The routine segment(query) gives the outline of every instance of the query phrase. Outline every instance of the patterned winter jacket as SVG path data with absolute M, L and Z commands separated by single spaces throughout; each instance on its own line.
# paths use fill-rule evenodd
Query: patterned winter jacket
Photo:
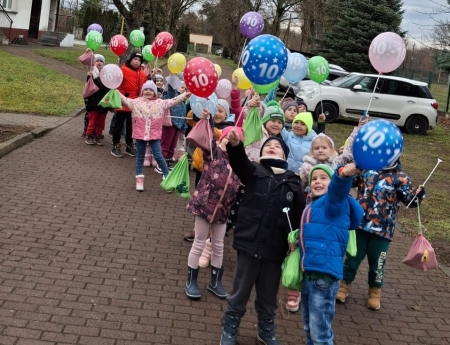
M 170 108 L 185 101 L 186 97 L 185 93 L 175 98 L 167 100 L 157 99 L 148 99 L 141 97 L 134 99 L 128 98 L 120 94 L 121 99 L 124 104 L 132 110 L 132 137 L 135 139 L 148 141 L 151 140 L 157 140 L 161 139 L 163 120 L 166 113 L 165 110 Z
M 212 142 L 212 158 L 210 151 L 203 151 L 204 163 L 202 176 L 187 206 L 187 210 L 193 214 L 206 220 L 210 223 L 226 223 L 232 206 L 234 202 L 240 183 L 239 178 L 233 172 L 230 165 L 227 152 L 218 147 L 214 139 Z
M 185 132 L 187 128 L 186 118 L 186 104 L 183 102 L 175 106 L 171 107 L 170 112 L 172 125 L 182 132 Z M 168 85 L 168 90 L 163 93 L 163 99 L 171 99 L 176 97 L 180 95 L 180 92 L 173 88 L 169 83 Z
M 402 201 L 406 206 L 411 201 L 415 194 L 410 179 L 405 173 L 401 171 L 401 165 L 399 162 L 395 167 L 377 172 L 372 170 L 366 171 L 354 180 L 358 188 L 358 194 L 357 199 L 364 210 L 365 214 L 359 229 L 373 233 L 390 240 L 394 234 L 397 213 Z M 419 193 L 418 198 L 420 203 L 423 199 L 425 195 L 424 190 Z M 415 200 L 410 207 L 417 207 Z

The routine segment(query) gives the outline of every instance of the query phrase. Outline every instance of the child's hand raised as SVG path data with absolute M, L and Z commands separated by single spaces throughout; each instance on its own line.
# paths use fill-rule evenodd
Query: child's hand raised
M 233 147 L 238 145 L 240 141 L 239 136 L 236 130 L 234 129 L 233 129 L 228 133 L 227 137 L 229 142 Z
M 321 113 L 318 117 L 318 122 L 325 122 L 326 120 L 326 115 L 323 113 Z
M 208 110 L 206 109 L 202 109 L 202 111 L 200 113 L 200 118 L 203 119 L 208 119 L 210 114 Z
M 339 176 L 342 177 L 349 177 L 360 173 L 362 171 L 356 167 L 355 163 L 350 163 L 339 169 Z
M 234 76 L 232 80 L 232 88 L 233 90 L 237 90 L 238 88 L 239 80 L 237 76 Z
M 369 115 L 368 114 L 364 116 L 362 116 L 359 120 L 358 127 L 361 127 L 367 123 L 369 119 Z

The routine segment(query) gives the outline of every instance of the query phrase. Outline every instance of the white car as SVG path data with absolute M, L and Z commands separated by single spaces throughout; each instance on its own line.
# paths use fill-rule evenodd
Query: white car
M 400 127 L 404 127 L 409 134 L 426 134 L 426 130 L 435 128 L 437 123 L 437 113 L 438 105 L 431 93 L 426 83 L 399 77 L 352 73 L 332 81 L 329 85 L 307 85 L 301 88 L 297 94 L 297 98 L 302 98 L 310 111 L 314 111 L 316 115 L 324 112 L 327 118 L 327 122 L 331 123 L 340 117 L 348 117 L 359 118 L 367 110 L 370 102 L 369 114 L 372 120 L 380 118 L 388 120 Z M 377 89 L 373 92 L 375 85 Z

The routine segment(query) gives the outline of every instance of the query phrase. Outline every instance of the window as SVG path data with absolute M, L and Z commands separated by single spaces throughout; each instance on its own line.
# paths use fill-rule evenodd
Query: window
M 373 92 L 373 90 L 375 86 L 377 84 L 376 93 L 380 91 L 380 87 L 383 81 L 380 77 L 380 80 L 378 81 L 378 85 L 377 83 L 377 79 L 379 78 L 373 77 L 371 77 L 367 76 L 360 80 L 358 84 L 362 86 L 362 91 L 367 92 Z
M 412 84 L 402 81 L 390 79 L 386 79 L 386 83 L 384 88 L 383 89 L 383 93 L 387 94 L 403 96 L 409 97 L 413 96 L 413 94 L 414 88 Z
M 417 86 L 417 84 L 414 88 L 414 96 L 421 98 L 433 99 L 433 97 L 429 89 L 425 86 Z
M 13 8 L 12 9 L 13 4 L 13 0 L 0 0 L 0 4 L 6 9 L 4 10 L 12 10 Z

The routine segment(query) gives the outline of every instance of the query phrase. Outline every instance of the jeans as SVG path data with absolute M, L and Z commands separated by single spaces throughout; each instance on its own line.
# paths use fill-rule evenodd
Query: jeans
M 301 310 L 306 336 L 306 345 L 333 345 L 334 335 L 332 329 L 332 323 L 335 313 L 335 300 L 339 289 L 340 281 L 338 280 L 327 282 L 322 279 L 314 280 L 308 280 L 307 278 L 303 280 L 301 295 Z
M 390 245 L 390 240 L 369 232 L 362 230 L 356 230 L 357 255 L 354 257 L 347 255 L 344 265 L 344 270 L 343 279 L 347 284 L 351 284 L 355 278 L 359 267 L 363 259 L 367 256 L 369 266 L 368 275 L 368 283 L 369 287 L 373 287 L 382 288 L 384 281 L 384 271 L 387 253 Z
M 163 157 L 161 151 L 160 140 L 152 140 L 148 141 L 140 140 L 136 139 L 136 164 L 135 168 L 136 172 L 136 176 L 143 174 L 143 166 L 146 148 L 148 142 L 151 148 L 152 153 L 159 167 L 162 169 L 164 177 L 168 176 L 169 172 L 166 162 Z

